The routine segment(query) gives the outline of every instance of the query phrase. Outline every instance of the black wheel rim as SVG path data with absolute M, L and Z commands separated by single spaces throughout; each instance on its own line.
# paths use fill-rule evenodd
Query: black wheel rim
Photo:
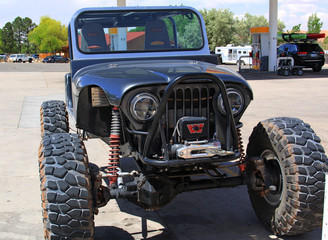
M 284 177 L 282 173 L 280 162 L 278 158 L 275 153 L 271 150 L 268 150 L 268 149 L 263 151 L 260 157 L 264 159 L 268 168 L 271 173 L 273 177 L 272 181 L 274 187 L 270 187 L 270 191 L 266 194 L 265 193 L 264 198 L 268 204 L 275 207 L 279 205 L 281 201 L 283 193 L 283 185 Z

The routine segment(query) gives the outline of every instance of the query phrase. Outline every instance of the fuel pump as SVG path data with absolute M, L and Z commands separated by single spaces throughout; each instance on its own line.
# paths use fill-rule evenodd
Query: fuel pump
M 268 65 L 269 45 L 269 27 L 253 27 L 250 29 L 252 36 L 252 63 L 253 69 L 263 71 L 267 71 L 268 69 Z

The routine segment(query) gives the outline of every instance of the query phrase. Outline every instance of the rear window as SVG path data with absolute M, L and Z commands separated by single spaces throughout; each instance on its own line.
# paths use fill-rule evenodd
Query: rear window
M 278 50 L 281 52 L 297 52 L 298 50 L 296 45 L 294 44 L 284 44 L 280 46 L 279 46 Z
M 300 44 L 299 47 L 299 51 L 302 52 L 321 52 L 323 51 L 321 47 L 317 44 Z
M 113 11 L 96 11 L 85 12 L 79 15 L 75 21 L 77 40 L 77 45 L 80 51 L 86 53 L 104 53 L 119 52 L 150 51 L 172 51 L 201 49 L 204 43 L 200 19 L 197 14 L 190 10 L 186 9 L 175 10 L 157 10 Z

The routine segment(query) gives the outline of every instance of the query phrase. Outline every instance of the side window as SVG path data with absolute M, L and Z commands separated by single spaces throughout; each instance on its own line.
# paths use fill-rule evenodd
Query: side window
M 297 52 L 297 46 L 295 45 L 289 45 L 289 52 Z
M 279 46 L 278 50 L 280 51 L 278 52 L 283 52 L 285 49 L 285 45 L 280 45 L 282 46 Z

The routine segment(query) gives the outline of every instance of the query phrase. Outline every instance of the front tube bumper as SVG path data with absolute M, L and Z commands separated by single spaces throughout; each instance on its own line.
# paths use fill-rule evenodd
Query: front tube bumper
M 194 163 L 216 162 L 233 160 L 239 157 L 241 155 L 238 151 L 233 155 L 217 157 L 208 158 L 204 158 L 188 159 L 188 161 L 181 159 L 160 160 L 154 159 L 149 158 L 150 147 L 152 143 L 161 119 L 166 110 L 166 106 L 169 97 L 173 91 L 176 86 L 184 81 L 201 79 L 202 80 L 209 80 L 217 84 L 221 91 L 224 107 L 226 110 L 226 133 L 225 137 L 226 145 L 226 149 L 230 151 L 230 148 L 237 150 L 238 148 L 238 140 L 237 133 L 233 116 L 228 98 L 226 89 L 225 85 L 222 80 L 218 77 L 212 74 L 208 73 L 192 73 L 188 74 L 181 75 L 177 77 L 169 83 L 165 90 L 164 94 L 159 105 L 157 114 L 155 116 L 150 129 L 146 138 L 142 156 L 140 156 L 141 161 L 148 165 L 159 166 L 165 167 L 166 166 L 181 166 L 186 165 Z M 216 113 L 218 115 L 218 110 L 216 106 Z M 220 118 L 217 116 L 216 121 Z M 216 126 L 218 126 L 218 122 L 216 122 Z

